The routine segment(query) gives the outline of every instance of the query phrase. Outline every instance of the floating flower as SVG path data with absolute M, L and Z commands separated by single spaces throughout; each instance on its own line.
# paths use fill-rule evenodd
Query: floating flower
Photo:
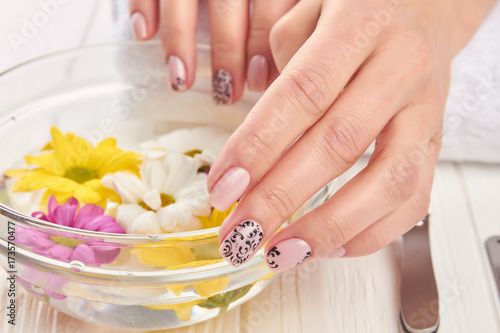
M 86 140 L 71 133 L 64 135 L 55 127 L 51 127 L 52 140 L 42 150 L 53 150 L 50 152 L 36 156 L 24 156 L 28 164 L 38 166 L 33 169 L 14 169 L 6 172 L 7 177 L 22 178 L 15 183 L 11 190 L 15 192 L 23 192 L 46 189 L 42 198 L 43 206 L 51 195 L 55 196 L 61 203 L 74 196 L 79 202 L 89 204 L 96 204 L 102 207 L 106 207 L 107 199 L 117 202 L 121 199 L 112 191 L 101 184 L 101 179 L 105 174 L 121 171 L 127 171 L 138 175 L 140 155 L 133 152 L 125 152 L 116 147 L 116 140 L 112 138 L 103 139 L 95 148 Z
M 171 153 L 166 156 L 163 161 L 155 160 L 148 160 L 143 163 L 140 172 L 140 178 L 132 174 L 124 172 L 119 172 L 105 176 L 102 180 L 103 185 L 108 187 L 120 195 L 122 203 L 117 209 L 116 220 L 128 233 L 151 234 L 188 231 L 200 229 L 202 225 L 199 216 L 210 216 L 211 206 L 209 202 L 207 187 L 207 175 L 203 173 L 198 173 L 198 163 L 192 158 L 183 154 Z
M 145 156 L 151 159 L 163 159 L 167 154 L 172 152 L 186 155 L 194 158 L 197 162 L 199 168 L 208 167 L 212 164 L 231 134 L 223 131 L 217 127 L 213 126 L 204 126 L 202 127 L 196 127 L 189 129 L 181 129 L 173 131 L 153 141 L 147 141 L 140 146 L 146 151 Z
M 68 262 L 74 260 L 80 261 L 90 266 L 96 266 L 113 262 L 120 252 L 120 248 L 101 242 L 93 242 L 76 239 L 75 234 L 64 233 L 56 235 L 34 229 L 19 226 L 16 231 L 16 240 L 18 244 L 29 247 L 34 252 L 52 258 Z M 34 212 L 31 216 L 60 225 L 87 230 L 111 233 L 123 233 L 125 232 L 116 222 L 113 217 L 109 216 L 103 215 L 104 211 L 101 207 L 94 205 L 87 205 L 83 207 L 77 212 L 78 208 L 78 201 L 74 198 L 70 198 L 66 204 L 59 205 L 55 197 L 51 196 L 49 200 L 48 213 L 40 212 Z

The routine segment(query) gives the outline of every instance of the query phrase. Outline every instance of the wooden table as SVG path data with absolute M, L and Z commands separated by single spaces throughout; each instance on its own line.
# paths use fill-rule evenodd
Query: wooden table
M 397 241 L 375 254 L 362 258 L 333 260 L 328 262 L 312 262 L 276 278 L 271 285 L 249 302 L 215 319 L 189 327 L 168 331 L 173 332 L 207 333 L 218 332 L 261 332 L 284 333 L 305 332 L 392 333 L 398 332 L 398 322 L 401 243 Z M 460 164 L 446 162 L 438 164 L 431 204 L 431 243 L 438 289 L 440 294 L 441 316 L 440 333 L 469 333 L 473 332 L 490 333 L 500 332 L 500 310 L 499 299 L 485 251 L 484 242 L 490 235 L 500 235 L 500 165 Z M 0 332 L 84 333 L 119 332 L 125 331 L 82 322 L 59 312 L 18 288 L 16 328 L 7 324 L 5 312 L 6 298 L 6 274 L 2 271 L 0 278 L 1 305 L 0 312 Z M 364 159 L 338 180 L 339 187 L 362 168 L 366 160 Z

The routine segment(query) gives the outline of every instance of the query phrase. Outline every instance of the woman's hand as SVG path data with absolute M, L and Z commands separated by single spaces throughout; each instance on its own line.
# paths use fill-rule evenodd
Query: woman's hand
M 250 90 L 263 91 L 277 77 L 278 73 L 270 50 L 269 33 L 274 23 L 286 13 L 299 0 L 253 0 L 252 16 L 249 15 L 249 0 L 208 0 L 211 36 L 211 52 L 213 80 L 213 99 L 218 104 L 230 104 L 240 100 L 246 79 Z M 166 56 L 168 79 L 173 90 L 182 91 L 190 88 L 194 82 L 196 67 L 196 28 L 199 0 L 130 0 L 131 23 L 137 40 L 146 40 L 152 38 L 158 30 Z
M 235 267 L 248 260 L 259 247 L 266 242 L 266 258 L 271 270 L 280 271 L 294 267 L 308 258 L 321 259 L 366 255 L 380 249 L 408 230 L 427 214 L 434 171 L 440 148 L 444 107 L 447 99 L 451 59 L 467 42 L 495 2 L 491 0 L 391 0 L 348 1 L 344 0 L 302 0 L 271 29 L 271 48 L 280 74 L 227 143 L 210 171 L 208 184 L 212 203 L 218 210 L 226 210 L 234 201 L 241 200 L 221 227 L 219 236 L 221 254 Z M 279 227 L 308 199 L 326 184 L 350 168 L 375 139 L 376 147 L 367 167 L 346 184 L 325 203 L 275 234 Z M 214 69 L 220 68 L 228 58 L 221 56 Z M 241 69 L 234 76 L 241 77 Z

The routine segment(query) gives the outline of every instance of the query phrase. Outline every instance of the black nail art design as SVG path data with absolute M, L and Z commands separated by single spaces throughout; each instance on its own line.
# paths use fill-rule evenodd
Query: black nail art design
M 237 267 L 246 261 L 253 253 L 263 239 L 263 232 L 261 226 L 257 223 L 253 221 L 245 221 L 237 226 L 227 238 L 226 238 L 221 246 L 221 250 L 223 257 L 227 258 L 232 265 Z
M 176 83 L 171 85 L 173 90 L 177 91 L 182 90 L 184 90 L 186 86 L 185 80 L 179 77 L 177 77 L 175 81 L 176 81 Z
M 308 258 L 310 257 L 311 253 L 311 251 L 308 251 L 303 259 L 296 264 L 296 266 L 297 266 L 303 262 Z
M 281 255 L 281 253 L 282 252 L 278 251 L 276 246 L 274 246 L 274 247 L 270 249 L 266 255 L 266 261 L 270 268 L 276 268 L 279 266 L 273 258 L 275 258 Z
M 227 104 L 231 102 L 232 92 L 232 88 L 233 84 L 231 76 L 226 70 L 219 70 L 214 74 L 213 81 L 213 89 L 212 96 L 214 101 L 218 104 Z

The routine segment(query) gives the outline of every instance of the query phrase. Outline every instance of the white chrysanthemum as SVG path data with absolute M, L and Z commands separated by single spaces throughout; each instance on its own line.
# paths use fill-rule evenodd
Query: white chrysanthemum
M 153 234 L 168 232 L 176 232 L 196 230 L 201 228 L 201 223 L 197 216 L 208 216 L 211 211 L 206 185 L 207 181 L 207 175 L 203 173 L 198 173 L 198 164 L 194 159 L 182 154 L 170 153 L 162 160 L 148 160 L 144 162 L 140 170 L 141 178 L 127 172 L 118 172 L 104 176 L 101 180 L 103 185 L 116 191 L 122 199 L 122 203 L 117 209 L 116 220 L 128 233 Z
M 205 126 L 201 127 L 196 127 L 189 129 L 181 129 L 173 131 L 153 141 L 148 141 L 140 145 L 145 151 L 145 156 L 150 159 L 163 159 L 168 153 L 172 152 L 182 154 L 186 154 L 192 157 L 198 162 L 198 166 L 211 166 L 227 140 L 231 133 L 225 132 L 214 126 Z

